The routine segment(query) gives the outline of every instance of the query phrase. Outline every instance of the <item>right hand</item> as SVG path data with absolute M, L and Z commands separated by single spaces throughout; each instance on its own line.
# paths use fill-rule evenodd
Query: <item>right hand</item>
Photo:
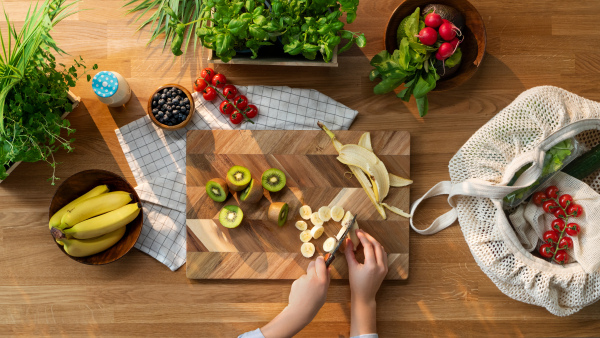
M 381 244 L 370 235 L 360 229 L 355 232 L 363 246 L 365 259 L 363 265 L 357 261 L 353 250 L 353 246 L 349 238 L 347 240 L 345 254 L 348 263 L 349 271 L 349 278 L 353 302 L 358 301 L 364 304 L 372 304 L 375 300 L 375 296 L 380 287 L 382 282 L 388 271 L 388 265 L 387 254 Z

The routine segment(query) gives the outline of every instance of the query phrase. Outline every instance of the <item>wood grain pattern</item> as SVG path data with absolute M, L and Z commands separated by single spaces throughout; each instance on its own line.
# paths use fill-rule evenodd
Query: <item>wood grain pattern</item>
M 299 233 L 293 224 L 300 219 L 298 211 L 302 205 L 310 205 L 314 212 L 324 205 L 338 205 L 356 214 L 359 226 L 380 241 L 389 254 L 389 271 L 386 279 L 395 280 L 408 278 L 408 220 L 389 212 L 387 221 L 381 218 L 356 179 L 345 177 L 349 169 L 336 159 L 337 153 L 327 135 L 321 131 L 217 131 L 189 131 L 187 137 L 187 277 L 195 279 L 296 279 L 304 274 L 310 260 L 301 255 Z M 276 193 L 267 193 L 256 205 L 240 202 L 236 193 L 222 203 L 216 203 L 206 194 L 205 183 L 214 178 L 225 178 L 226 173 L 233 164 L 248 167 L 254 179 L 260 180 L 263 171 L 273 167 L 283 170 L 287 180 L 286 188 Z M 410 177 L 410 135 L 406 132 L 388 131 L 371 133 L 373 148 L 389 171 L 404 177 Z M 243 222 L 237 228 L 229 229 L 219 225 L 218 214 L 223 205 L 240 205 L 244 214 Z M 267 219 L 267 210 L 271 202 L 286 202 L 290 208 L 288 221 L 282 228 Z M 409 208 L 409 187 L 392 188 L 385 202 L 405 210 Z M 316 254 L 324 254 L 322 247 L 326 238 L 336 236 L 341 227 L 339 222 L 329 221 L 324 226 L 325 232 L 320 238 L 310 241 L 316 246 Z M 338 255 L 331 266 L 333 279 L 348 279 L 347 263 L 343 255 Z M 342 143 L 357 143 L 362 133 L 357 131 L 339 131 L 335 134 Z M 360 260 L 362 252 L 356 253 Z
M 110 191 L 122 191 L 129 192 L 132 196 L 132 203 L 138 203 L 141 201 L 134 188 L 123 178 L 111 172 L 103 170 L 93 169 L 91 170 L 85 170 L 70 177 L 60 184 L 53 197 L 48 212 L 48 219 L 64 206 L 99 185 L 107 185 Z M 74 257 L 67 254 L 62 245 L 56 243 L 57 247 L 68 257 L 78 262 L 90 265 L 101 265 L 114 262 L 126 255 L 134 246 L 142 230 L 143 216 L 143 209 L 133 221 L 126 225 L 126 230 L 124 235 L 118 242 L 108 249 L 97 254 L 85 257 Z
M 22 163 L 0 186 L 0 336 L 17 337 L 233 337 L 264 325 L 287 305 L 291 280 L 187 280 L 184 267 L 174 273 L 154 259 L 135 249 L 115 263 L 91 267 L 66 258 L 48 235 L 48 206 L 57 187 L 46 182 L 52 171 L 46 163 Z M 360 112 L 351 130 L 409 130 L 411 137 L 411 201 L 415 201 L 437 182 L 448 179 L 448 161 L 471 135 L 524 90 L 539 85 L 555 85 L 600 102 L 596 83 L 600 70 L 600 36 L 595 28 L 600 12 L 598 1 L 472 0 L 485 24 L 488 37 L 485 59 L 477 73 L 460 87 L 428 95 L 431 110 L 426 118 L 419 118 L 414 100 L 406 104 L 391 94 L 380 96 L 372 94 L 374 84 L 368 80 L 370 58 L 383 49 L 383 37 L 388 18 L 401 1 L 397 0 L 361 0 L 356 21 L 346 28 L 366 33 L 367 45 L 362 49 L 354 47 L 339 56 L 337 68 L 218 65 L 214 68 L 235 85 L 283 85 L 299 88 L 313 88 Z M 597 336 L 600 329 L 600 302 L 592 305 L 569 317 L 555 317 L 542 308 L 512 300 L 500 292 L 476 264 L 464 240 L 460 227 L 455 225 L 434 236 L 410 235 L 410 277 L 404 281 L 384 281 L 377 295 L 377 327 L 380 337 L 483 337 Z M 146 115 L 146 103 L 156 87 L 166 83 L 178 83 L 188 88 L 206 63 L 206 50 L 175 59 L 158 42 L 146 48 L 148 29 L 136 34 L 132 16 L 123 16 L 123 0 L 83 0 L 76 7 L 89 9 L 57 25 L 52 35 L 68 54 L 58 59 L 67 64 L 77 55 L 105 70 L 117 71 L 128 80 L 134 95 L 124 108 L 109 108 L 97 101 L 90 84 L 81 80 L 73 90 L 83 101 L 68 117 L 76 131 L 73 153 L 57 152 L 57 175 L 64 179 L 82 170 L 100 168 L 120 174 L 135 186 L 135 181 L 113 130 Z M 314 320 L 297 337 L 349 337 L 351 290 L 346 280 L 333 280 L 328 291 L 327 302 Z M 417 227 L 424 228 L 449 208 L 445 195 L 426 202 L 414 220 Z M 20 28 L 31 0 L 2 0 L 2 5 Z

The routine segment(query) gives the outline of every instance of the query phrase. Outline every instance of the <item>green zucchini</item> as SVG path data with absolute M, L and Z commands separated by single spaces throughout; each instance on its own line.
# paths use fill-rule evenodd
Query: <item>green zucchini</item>
M 574 160 L 566 166 L 562 171 L 577 179 L 581 180 L 593 173 L 600 168 L 600 143 L 593 148 L 589 151 Z

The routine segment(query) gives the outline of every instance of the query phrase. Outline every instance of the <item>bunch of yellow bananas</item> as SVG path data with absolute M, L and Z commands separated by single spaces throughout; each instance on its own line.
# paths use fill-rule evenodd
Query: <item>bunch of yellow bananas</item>
M 139 214 L 141 209 L 141 203 L 131 203 L 132 197 L 130 193 L 119 191 L 110 192 L 106 184 L 96 187 L 82 196 L 71 202 L 54 214 L 49 221 L 51 232 L 57 242 L 63 246 L 66 253 L 75 257 L 86 257 L 104 251 L 118 242 L 125 233 L 126 225 L 133 221 Z

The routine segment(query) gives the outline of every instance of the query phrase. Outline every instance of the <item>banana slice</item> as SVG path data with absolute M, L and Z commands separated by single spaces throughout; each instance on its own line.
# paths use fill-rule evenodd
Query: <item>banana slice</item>
M 311 222 L 316 226 L 322 226 L 324 222 L 323 221 L 320 217 L 318 212 L 314 212 L 316 213 L 312 213 L 310 217 Z
M 310 231 L 311 234 L 314 239 L 318 239 L 323 233 L 324 231 L 324 227 L 322 226 L 314 226 Z
M 332 252 L 334 249 L 337 243 L 337 242 L 336 238 L 332 237 L 327 238 L 323 244 L 323 250 L 326 252 Z
M 300 237 L 301 241 L 305 243 L 310 241 L 311 240 L 313 236 L 312 237 L 312 232 L 309 230 L 305 230 L 300 233 Z
M 304 221 L 297 221 L 295 224 L 295 226 L 298 230 L 303 231 L 307 229 L 307 223 Z
M 331 210 L 328 206 L 324 206 L 320 208 L 318 212 L 319 214 L 319 218 L 325 222 L 329 221 L 331 218 Z
M 343 208 L 338 206 L 335 206 L 331 208 L 331 218 L 336 222 L 338 222 L 343 219 L 344 215 L 344 211 L 345 212 Z
M 309 258 L 310 258 L 314 255 L 315 251 L 315 247 L 313 243 L 307 242 L 305 243 L 303 243 L 301 247 L 301 252 L 304 257 Z
M 310 219 L 312 212 L 311 207 L 307 205 L 303 205 L 299 210 L 300 215 L 303 219 L 307 220 Z

